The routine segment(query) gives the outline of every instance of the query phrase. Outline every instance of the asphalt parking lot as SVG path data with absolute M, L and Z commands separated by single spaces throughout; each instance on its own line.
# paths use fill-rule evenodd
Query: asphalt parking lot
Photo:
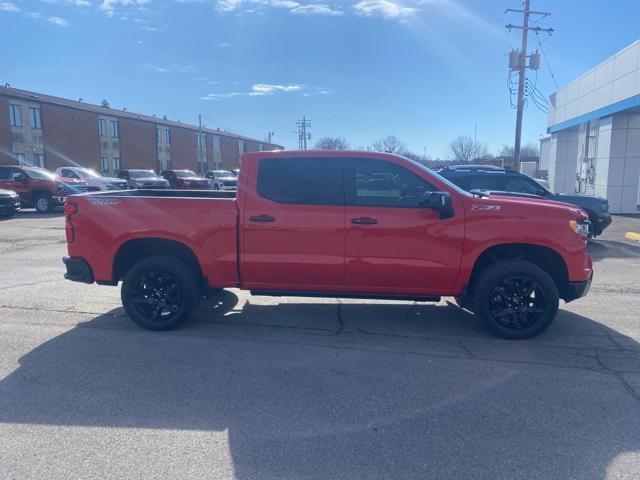
M 539 338 L 518 343 L 489 337 L 477 319 L 445 300 L 435 305 L 400 302 L 267 298 L 232 290 L 202 305 L 195 320 L 177 332 L 151 333 L 135 327 L 120 309 L 119 288 L 81 285 L 63 281 L 64 229 L 62 214 L 40 216 L 27 211 L 0 225 L 0 478 L 92 478 L 383 479 L 410 478 L 605 479 L 640 478 L 640 243 L 625 239 L 626 231 L 640 231 L 640 217 L 616 217 L 610 229 L 589 247 L 595 263 L 595 279 L 588 297 L 562 307 L 555 324 Z

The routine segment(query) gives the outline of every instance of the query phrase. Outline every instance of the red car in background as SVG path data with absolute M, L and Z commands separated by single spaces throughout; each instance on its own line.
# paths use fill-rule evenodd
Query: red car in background
M 19 195 L 21 206 L 34 208 L 40 213 L 47 213 L 51 211 L 57 206 L 63 205 L 67 195 L 85 193 L 89 190 L 86 182 L 74 179 L 65 179 L 43 168 L 20 165 L 14 166 L 0 166 L 0 188 L 14 191 Z

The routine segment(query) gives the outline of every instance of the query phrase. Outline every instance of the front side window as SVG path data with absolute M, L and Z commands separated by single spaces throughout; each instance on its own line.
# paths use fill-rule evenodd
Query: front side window
M 30 120 L 30 124 L 31 128 L 37 129 L 41 129 L 41 123 L 40 108 L 34 107 L 30 107 L 29 110 Z
M 119 134 L 118 121 L 116 120 L 111 120 L 111 137 L 114 138 L 119 138 Z
M 104 119 L 99 119 L 99 135 L 102 136 L 106 136 L 106 120 Z
M 428 200 L 429 194 L 437 189 L 414 173 L 398 165 L 387 161 L 375 159 L 347 159 L 347 202 L 356 205 L 391 207 L 420 207 Z
M 342 174 L 342 160 L 337 158 L 264 158 L 260 160 L 258 175 L 258 192 L 260 196 L 279 203 L 319 205 L 342 205 L 344 201 Z
M 505 191 L 505 177 L 503 174 L 499 174 L 499 176 L 490 174 L 486 174 L 482 175 L 478 175 L 471 179 L 471 183 L 472 189 L 494 191 Z
M 9 104 L 10 124 L 12 126 L 22 127 L 22 113 L 20 105 L 13 104 Z

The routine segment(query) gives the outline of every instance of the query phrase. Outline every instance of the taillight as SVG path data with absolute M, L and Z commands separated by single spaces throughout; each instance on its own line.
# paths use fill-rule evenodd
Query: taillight
M 65 232 L 67 243 L 72 244 L 75 240 L 75 230 L 71 218 L 74 215 L 78 213 L 79 209 L 78 204 L 67 201 L 64 208 L 65 214 Z

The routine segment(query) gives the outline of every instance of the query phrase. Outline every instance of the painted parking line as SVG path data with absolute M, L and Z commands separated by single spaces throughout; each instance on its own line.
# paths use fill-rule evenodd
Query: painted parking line
M 636 241 L 640 241 L 640 233 L 632 231 L 626 232 L 625 237 L 625 238 Z

